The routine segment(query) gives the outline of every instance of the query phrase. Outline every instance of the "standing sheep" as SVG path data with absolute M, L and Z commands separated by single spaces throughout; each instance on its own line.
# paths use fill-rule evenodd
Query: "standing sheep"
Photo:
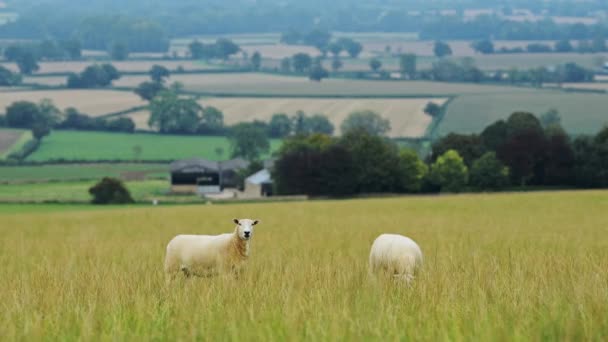
M 422 265 L 423 258 L 421 250 L 417 244 L 411 239 L 402 235 L 392 234 L 382 234 L 373 242 L 370 253 L 369 260 L 369 269 L 371 274 L 377 274 L 381 273 L 392 277 L 397 280 L 405 281 L 407 283 L 413 279 L 416 269 Z
M 253 234 L 253 226 L 259 223 L 259 220 L 243 219 L 234 219 L 236 226 L 234 232 L 230 233 L 212 236 L 208 235 L 179 235 L 173 238 L 167 245 L 164 269 L 168 276 L 173 277 L 181 271 L 187 276 L 193 275 L 198 276 L 208 276 L 223 272 L 238 271 L 249 256 L 250 244 Z

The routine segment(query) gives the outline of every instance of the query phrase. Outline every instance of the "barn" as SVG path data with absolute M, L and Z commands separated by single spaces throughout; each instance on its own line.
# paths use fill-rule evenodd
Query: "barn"
M 271 174 L 269 170 L 265 168 L 246 178 L 244 183 L 244 195 L 247 197 L 261 197 L 272 196 L 272 181 Z
M 171 179 L 171 192 L 176 193 L 191 193 L 206 194 L 219 193 L 225 188 L 236 187 L 237 179 L 237 171 L 248 166 L 249 162 L 240 158 L 224 161 L 213 161 L 197 158 L 172 162 L 170 167 Z

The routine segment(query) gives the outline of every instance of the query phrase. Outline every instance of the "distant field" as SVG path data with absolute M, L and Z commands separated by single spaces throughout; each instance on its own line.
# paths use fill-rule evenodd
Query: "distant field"
M 42 90 L 35 91 L 0 92 L 0 109 L 4 110 L 9 106 L 16 101 L 25 101 L 38 102 L 43 99 L 50 99 L 59 109 L 63 110 L 69 107 L 73 107 L 84 113 L 93 116 L 97 116 L 128 109 L 147 104 L 132 92 L 105 90 Z
M 605 112 L 608 107 L 608 97 L 603 95 L 530 90 L 526 93 L 473 95 L 460 96 L 450 103 L 445 117 L 440 126 L 440 133 L 446 134 L 452 131 L 466 133 L 479 133 L 487 125 L 499 119 L 506 119 L 513 111 L 529 111 L 539 115 L 552 108 L 557 109 L 561 115 L 564 128 L 571 134 L 596 134 L 603 125 L 608 124 L 608 117 Z
M 164 66 L 172 71 L 176 70 L 180 66 L 186 70 L 212 69 L 217 67 L 200 61 L 182 60 L 176 61 L 167 60 L 149 61 L 140 61 L 134 60 L 132 61 L 77 61 L 55 62 L 39 62 L 40 69 L 36 73 L 57 73 L 80 72 L 84 70 L 88 66 L 98 63 L 110 63 L 116 67 L 119 71 L 132 72 L 144 72 L 149 70 L 155 64 Z M 0 63 L 3 66 L 13 70 L 18 70 L 16 64 L 12 63 Z
M 13 129 L 0 129 L 0 160 L 5 158 L 12 153 L 18 151 L 28 140 L 32 139 L 32 135 L 30 131 L 21 130 Z
M 30 166 L 12 166 L 0 167 L 0 183 L 14 182 L 59 180 L 63 181 L 68 180 L 98 179 L 107 176 L 125 179 L 142 178 L 158 178 L 168 176 L 168 164 L 70 164 Z
M 97 182 L 95 181 L 79 181 L 77 182 L 59 182 L 43 183 L 21 184 L 0 184 L 0 202 L 37 202 L 52 201 L 63 202 L 70 201 L 85 202 L 90 201 L 91 197 L 87 190 Z M 127 187 L 136 201 L 149 200 L 156 197 L 163 196 L 169 190 L 170 184 L 168 180 L 150 180 L 144 181 L 126 182 Z
M 39 149 L 26 160 L 37 161 L 43 161 L 60 159 L 75 160 L 170 160 L 198 157 L 214 160 L 229 158 L 230 146 L 228 139 L 223 137 L 180 136 L 149 134 L 131 134 L 69 131 L 56 131 L 44 139 Z M 271 140 L 272 150 L 276 150 L 280 145 L 280 140 Z M 215 151 L 218 147 L 223 149 L 223 156 L 218 156 Z M 141 147 L 141 154 L 137 155 L 134 149 L 137 145 Z
M 576 89 L 591 90 L 595 90 L 608 91 L 608 83 L 604 82 L 591 82 L 587 83 L 562 83 L 561 87 L 564 88 Z M 555 84 L 547 84 L 547 86 L 558 86 Z
M 172 81 L 178 81 L 184 84 L 185 90 L 210 94 L 266 95 L 291 96 L 347 96 L 351 95 L 364 96 L 418 96 L 431 95 L 442 96 L 456 94 L 507 92 L 525 92 L 525 89 L 512 87 L 423 81 L 384 81 L 341 79 L 326 79 L 321 82 L 314 82 L 305 77 L 283 76 L 258 73 L 231 73 L 227 74 L 207 74 L 177 75 L 172 77 Z M 114 85 L 134 87 L 147 78 L 142 76 L 128 76 L 116 81 Z

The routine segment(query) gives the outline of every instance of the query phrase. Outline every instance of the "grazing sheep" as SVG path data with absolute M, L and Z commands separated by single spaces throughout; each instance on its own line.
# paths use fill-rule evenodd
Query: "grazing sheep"
M 413 279 L 415 270 L 422 265 L 423 258 L 421 250 L 417 244 L 409 238 L 401 235 L 393 234 L 382 234 L 373 242 L 370 253 L 369 260 L 369 269 L 371 274 L 384 274 L 392 277 L 396 280 L 404 281 L 408 283 Z
M 198 276 L 209 276 L 220 273 L 239 271 L 249 255 L 250 242 L 253 235 L 253 226 L 259 223 L 259 220 L 243 219 L 233 219 L 237 225 L 233 233 L 212 236 L 208 235 L 179 235 L 175 237 L 168 243 L 164 267 L 165 273 L 172 278 L 181 271 L 187 276 L 193 275 Z

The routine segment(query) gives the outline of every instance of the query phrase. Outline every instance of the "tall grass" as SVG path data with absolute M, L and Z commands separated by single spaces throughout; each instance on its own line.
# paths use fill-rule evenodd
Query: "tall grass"
M 110 209 L 99 211 L 25 212 L 0 214 L 0 260 L 3 275 L 0 279 L 0 326 L 4 340 L 76 339 L 133 340 L 348 340 L 606 340 L 608 336 L 608 218 L 604 211 L 608 203 L 608 192 L 567 192 L 506 195 L 480 195 L 286 203 Z M 255 230 L 250 263 L 239 280 L 228 277 L 187 279 L 166 287 L 162 271 L 164 246 L 177 233 L 220 233 L 232 230 L 231 217 L 256 217 L 263 221 Z M 425 266 L 410 289 L 370 281 L 367 274 L 367 257 L 372 240 L 381 232 L 404 233 L 418 241 L 425 254 Z

